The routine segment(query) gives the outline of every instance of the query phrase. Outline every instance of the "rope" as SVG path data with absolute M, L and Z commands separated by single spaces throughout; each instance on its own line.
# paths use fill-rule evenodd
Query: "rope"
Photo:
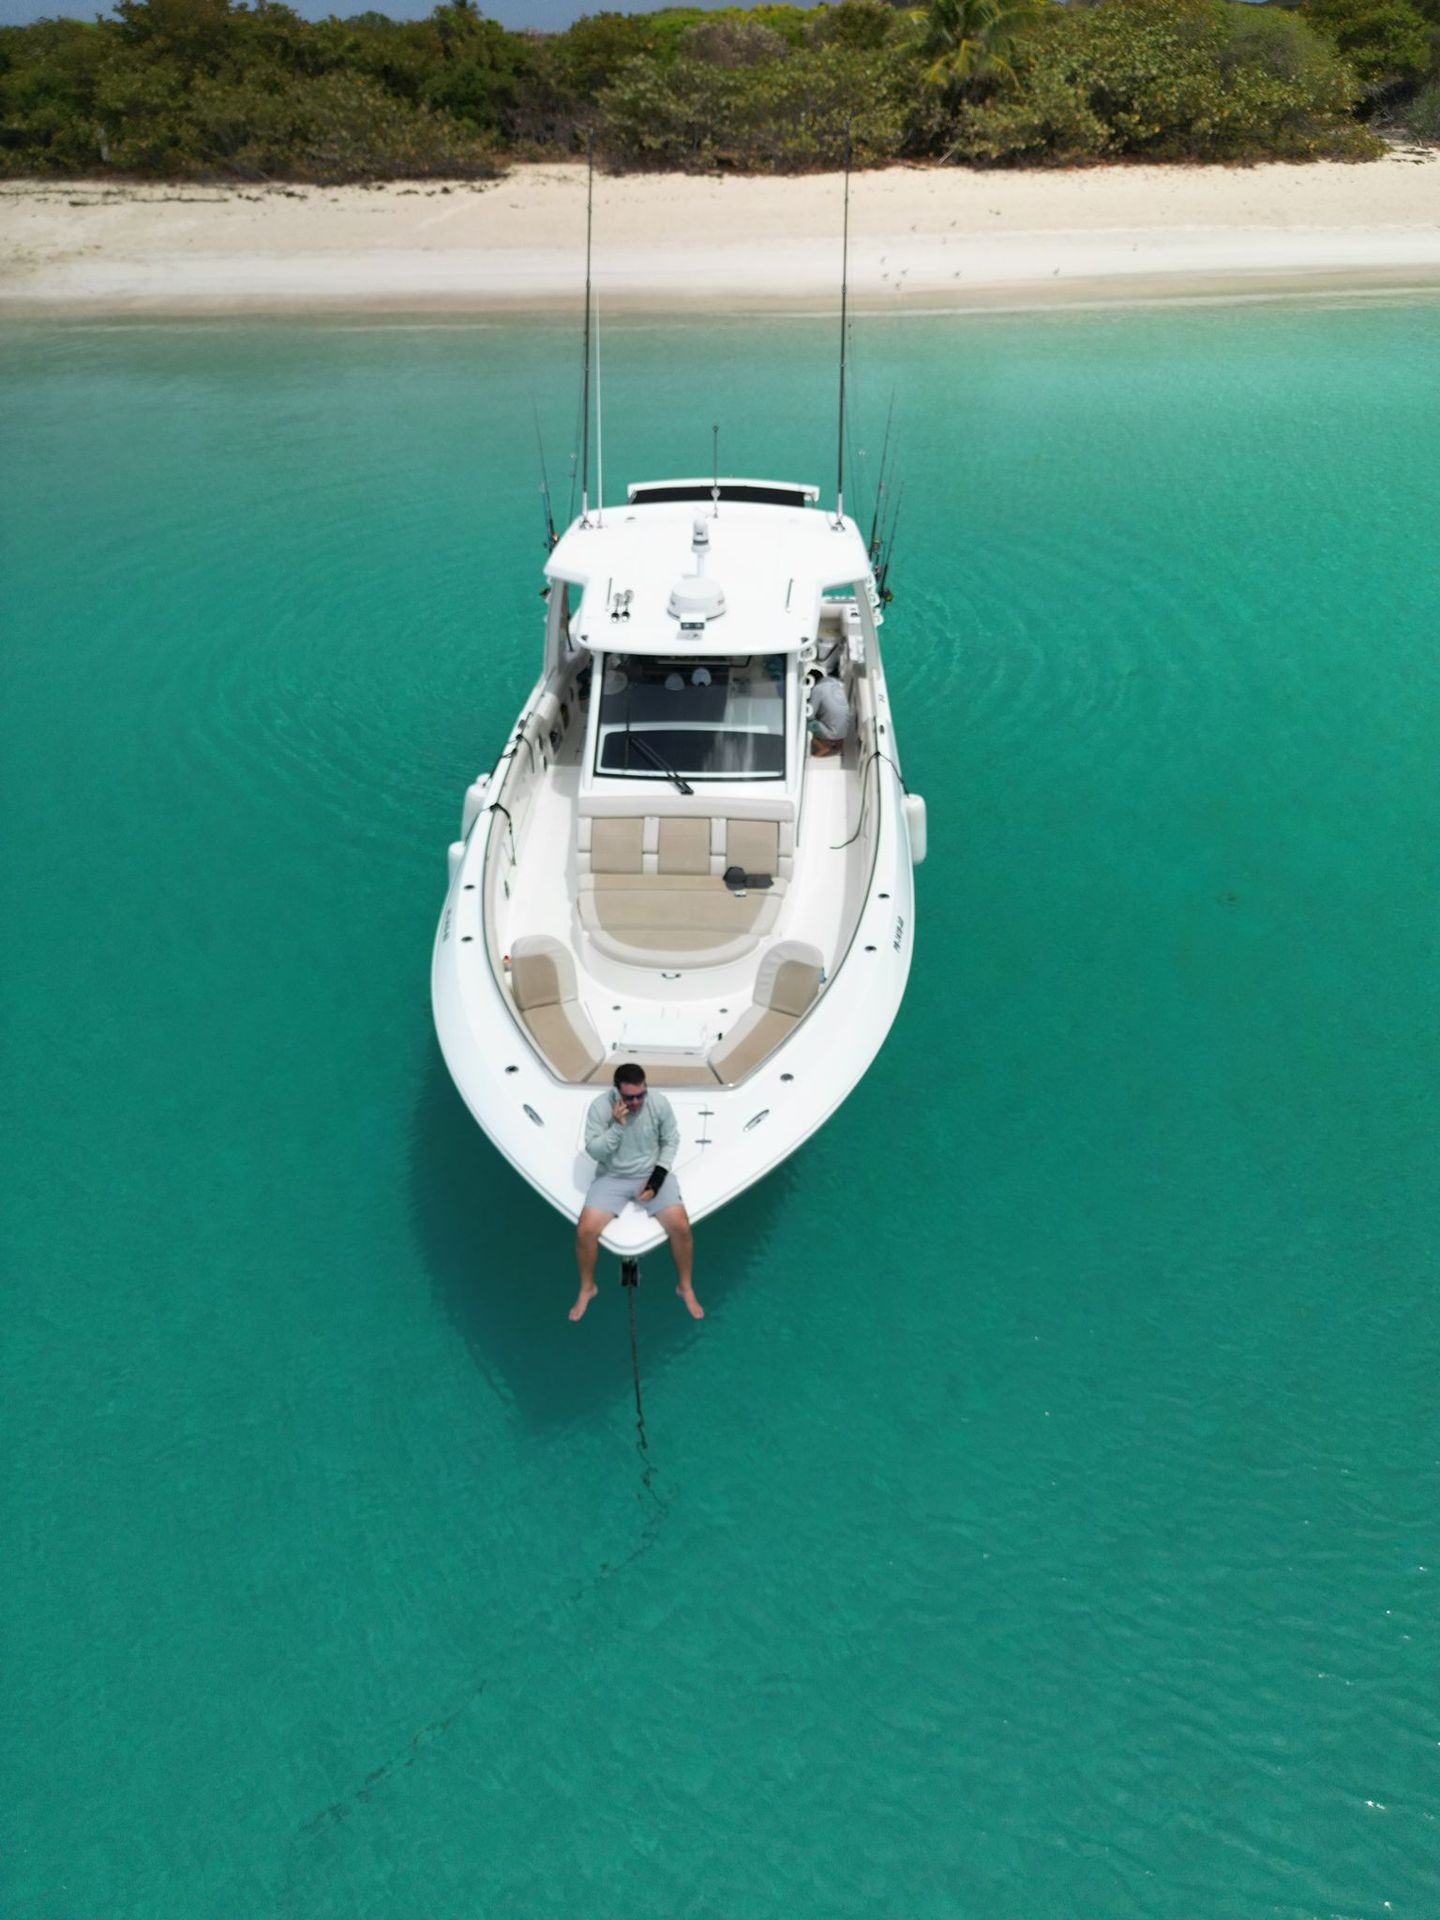
M 633 1383 L 636 1411 L 637 1449 L 641 1456 L 644 1467 L 642 1478 L 647 1491 L 651 1490 L 653 1464 L 650 1459 L 643 1402 L 638 1346 L 637 1311 L 636 1303 L 638 1288 L 638 1262 L 628 1260 L 622 1263 L 622 1287 L 627 1294 Z
M 874 747 L 869 754 L 861 771 L 861 802 L 859 822 L 854 832 L 840 843 L 831 846 L 830 850 L 839 851 L 853 844 L 863 830 L 866 801 L 866 784 L 870 770 L 877 760 L 884 760 L 894 771 L 904 793 L 908 796 L 909 791 L 898 765 L 884 749 Z
M 642 1394 L 638 1350 L 636 1303 L 635 1289 L 628 1289 L 629 1299 L 629 1320 L 634 1391 L 636 1407 L 637 1448 L 646 1464 L 647 1486 L 650 1467 L 649 1453 Z
M 486 810 L 492 813 L 497 811 L 503 814 L 507 821 L 507 826 L 512 866 L 518 863 L 518 857 L 516 852 L 513 825 L 513 818 L 508 807 L 497 800 L 490 803 Z

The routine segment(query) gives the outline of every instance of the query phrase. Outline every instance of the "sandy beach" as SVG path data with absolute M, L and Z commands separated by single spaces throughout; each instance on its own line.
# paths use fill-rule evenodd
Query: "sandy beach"
M 851 296 L 860 309 L 901 310 L 1440 288 L 1440 150 L 1363 164 L 1265 165 L 1247 168 L 1122 167 L 1065 172 L 985 173 L 903 167 L 855 176 L 851 195 Z M 575 304 L 583 268 L 585 174 L 581 167 L 522 166 L 498 182 L 331 188 L 250 188 L 15 182 L 0 187 L 0 305 L 14 313 L 525 312 Z M 829 307 L 839 281 L 841 185 L 838 175 L 748 179 L 663 175 L 596 178 L 595 278 L 605 310 L 667 311 Z

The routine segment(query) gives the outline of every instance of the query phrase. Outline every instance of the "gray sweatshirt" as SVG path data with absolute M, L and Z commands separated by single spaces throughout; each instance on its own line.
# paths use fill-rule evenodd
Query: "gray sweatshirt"
M 646 1177 L 657 1164 L 673 1170 L 680 1143 L 678 1126 L 671 1104 L 663 1094 L 651 1089 L 643 1106 L 622 1125 L 612 1118 L 617 1094 L 612 1090 L 597 1096 L 588 1109 L 585 1130 L 585 1150 L 601 1170 L 625 1178 Z
M 841 740 L 848 736 L 851 723 L 851 712 L 842 683 L 836 678 L 827 676 L 816 684 L 810 696 L 810 711 L 816 731 L 822 739 Z

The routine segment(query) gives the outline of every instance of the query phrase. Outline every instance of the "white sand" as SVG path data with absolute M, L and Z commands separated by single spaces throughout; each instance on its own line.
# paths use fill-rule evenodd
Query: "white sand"
M 1440 150 L 1366 164 L 1216 168 L 1115 167 L 1073 171 L 976 174 L 952 169 L 899 168 L 855 176 L 851 212 L 851 289 L 856 304 L 869 310 L 1440 287 Z M 0 188 L 0 304 L 11 310 L 130 312 L 536 310 L 577 301 L 583 265 L 584 171 L 576 166 L 527 166 L 490 185 L 271 190 L 9 183 Z M 606 310 L 829 308 L 838 288 L 841 197 L 839 177 L 720 179 L 667 175 L 596 179 L 596 279 Z

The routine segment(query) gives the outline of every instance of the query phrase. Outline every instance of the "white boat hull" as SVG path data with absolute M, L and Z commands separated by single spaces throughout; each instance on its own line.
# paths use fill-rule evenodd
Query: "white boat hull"
M 923 857 L 924 809 L 903 789 L 878 638 L 882 607 L 857 527 L 827 518 L 797 498 L 729 505 L 694 536 L 726 571 L 731 648 L 682 624 L 709 576 L 689 575 L 666 601 L 639 568 L 690 522 L 687 508 L 638 504 L 614 530 L 579 521 L 552 554 L 546 665 L 494 770 L 469 788 L 432 957 L 432 996 L 437 1034 L 450 1074 L 476 1122 L 515 1171 L 568 1220 L 577 1220 L 597 1168 L 584 1149 L 585 1116 L 620 1061 L 637 1059 L 673 1105 L 682 1138 L 674 1167 L 691 1221 L 705 1220 L 791 1156 L 845 1101 L 883 1046 L 904 996 L 914 944 L 914 862 Z M 741 716 L 720 744 L 765 740 L 770 761 L 678 779 L 667 763 L 631 764 L 631 677 L 655 706 L 680 715 L 649 736 L 682 753 L 718 700 Z M 804 667 L 821 653 L 848 678 L 855 719 L 842 754 L 813 756 L 806 730 Z M 560 1046 L 580 1050 L 566 1069 L 525 1003 L 514 966 L 542 947 L 565 980 Z M 663 1230 L 633 1205 L 609 1224 L 602 1243 L 619 1256 L 640 1256 L 664 1242 Z M 802 957 L 807 999 L 799 1008 L 766 1001 L 764 959 Z M 735 848 L 766 845 L 767 874 L 743 893 L 724 874 Z M 739 1059 L 746 1020 L 765 1029 L 764 1051 Z M 690 679 L 684 647 L 714 667 Z M 604 740 L 624 746 L 624 764 L 612 766 Z M 620 915 L 640 905 L 640 931 Z M 614 580 L 637 581 L 618 602 Z
M 683 1140 L 675 1171 L 692 1221 L 697 1222 L 734 1199 L 788 1158 L 843 1104 L 882 1048 L 904 996 L 913 950 L 914 903 L 912 866 L 898 780 L 886 769 L 895 792 L 877 853 L 872 895 L 847 955 L 812 1014 L 779 1052 L 740 1087 L 668 1088 Z M 475 833 L 456 872 L 437 931 L 432 968 L 432 995 L 437 1033 L 448 1069 L 467 1107 L 498 1151 L 535 1190 L 569 1220 L 576 1221 L 595 1168 L 583 1151 L 584 1117 L 598 1089 L 561 1085 L 537 1059 L 485 960 L 473 892 L 466 894 L 466 875 L 479 871 L 485 835 Z M 602 1243 L 618 1256 L 640 1256 L 663 1243 L 664 1234 L 648 1216 L 631 1207 L 607 1228 Z

